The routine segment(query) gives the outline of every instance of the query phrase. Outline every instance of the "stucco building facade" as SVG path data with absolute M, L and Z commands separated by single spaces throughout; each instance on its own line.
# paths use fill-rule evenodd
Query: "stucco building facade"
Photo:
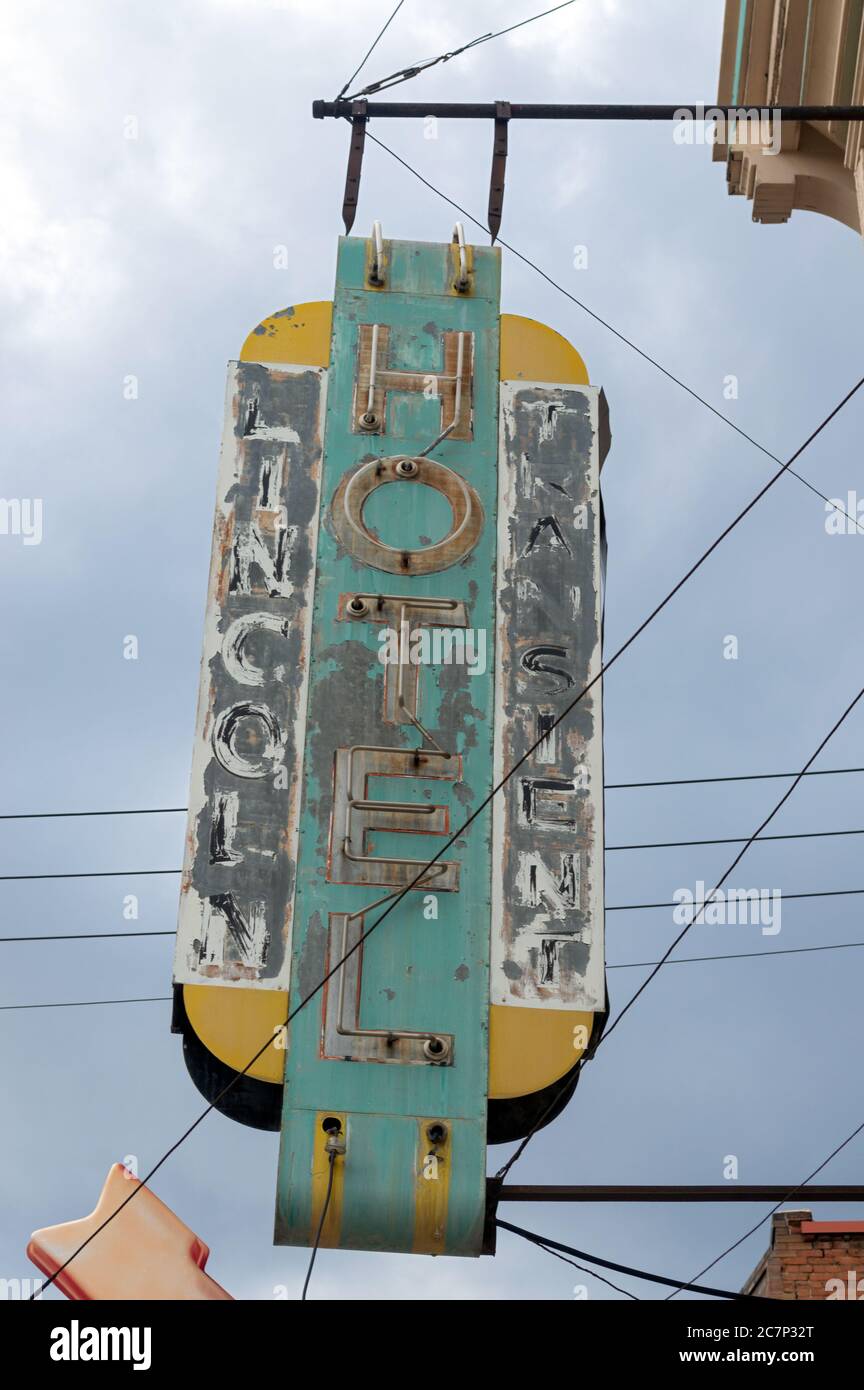
M 727 0 L 722 44 L 718 104 L 768 112 L 779 105 L 864 105 L 864 0 Z M 764 223 L 785 223 L 796 209 L 829 215 L 860 233 L 864 232 L 864 122 L 832 121 L 783 122 L 779 134 L 754 121 L 720 130 L 713 158 L 726 164 L 728 192 L 751 200 L 753 221 Z

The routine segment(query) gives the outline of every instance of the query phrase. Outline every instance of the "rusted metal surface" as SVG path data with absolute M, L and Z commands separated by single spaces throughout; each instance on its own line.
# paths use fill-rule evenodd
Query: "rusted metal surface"
M 502 219 L 508 149 L 508 130 L 511 113 L 510 103 L 498 100 L 495 104 L 494 136 L 488 212 L 488 225 L 493 245 L 498 236 Z
M 555 728 L 555 721 L 597 672 L 601 659 L 600 428 L 599 391 L 589 386 L 545 386 L 506 381 L 501 386 L 495 783 L 542 737 L 541 743 L 493 802 L 494 886 L 492 965 L 492 1003 L 601 1011 L 604 1003 L 603 930 L 602 730 L 600 685 L 595 686 Z
M 379 660 L 386 656 L 384 691 L 384 719 L 385 723 L 414 724 L 430 742 L 434 742 L 420 721 L 422 709 L 419 663 L 410 659 L 414 634 L 419 627 L 437 629 L 430 647 L 435 661 L 436 643 L 444 661 L 450 658 L 456 642 L 446 643 L 450 634 L 439 630 L 447 628 L 465 628 L 469 625 L 466 604 L 462 601 L 441 598 L 354 592 L 340 596 L 339 619 L 357 623 L 363 621 L 386 625 L 397 649 L 395 661 L 389 659 L 389 650 L 379 653 Z
M 459 331 L 444 331 L 441 336 L 443 347 L 443 368 L 441 372 L 422 372 L 396 367 L 393 363 L 390 325 L 359 324 L 358 329 L 357 368 L 354 393 L 354 431 L 372 434 L 387 433 L 387 404 L 392 393 L 420 393 L 427 399 L 439 401 L 441 430 L 453 420 L 458 382 L 460 386 L 458 419 L 450 432 L 450 438 L 467 440 L 472 437 L 473 335 L 465 334 L 465 349 L 459 363 Z
M 431 459 L 415 456 L 398 455 L 390 457 L 370 459 L 342 478 L 333 499 L 332 513 L 335 532 L 346 549 L 372 568 L 399 575 L 424 575 L 434 573 L 456 564 L 470 554 L 483 529 L 484 511 L 477 492 L 467 480 L 451 469 Z M 452 511 L 452 524 L 446 536 L 437 544 L 416 548 L 387 546 L 374 535 L 364 521 L 363 508 L 368 498 L 380 487 L 389 484 L 404 488 L 419 484 L 431 487 L 447 498 Z
M 381 638 L 407 621 L 414 638 L 443 630 L 465 643 L 466 631 L 493 633 L 499 338 L 499 260 L 496 252 L 474 249 L 470 295 L 456 292 L 451 244 L 388 241 L 379 260 L 384 286 L 369 286 L 370 246 L 350 237 L 340 243 L 330 369 L 293 952 L 291 1006 L 311 992 L 343 953 L 374 927 L 372 935 L 292 1022 L 286 1065 L 276 1224 L 276 1243 L 306 1244 L 313 1238 L 323 1199 L 318 1164 L 320 1116 L 340 1117 L 347 1151 L 337 1160 L 343 1176 L 321 1243 L 350 1248 L 479 1255 L 485 1214 L 485 1140 L 488 1069 L 488 965 L 491 874 L 489 811 L 427 871 L 428 862 L 489 789 L 492 771 L 492 663 L 451 663 L 432 654 L 412 671 L 381 663 Z M 436 1144 L 425 1131 L 439 1121 L 448 1131 L 440 1171 L 433 1174 Z M 363 515 L 374 519 L 394 542 L 387 546 Z
M 374 833 L 444 837 L 450 833 L 450 817 L 447 805 L 407 800 L 408 793 L 419 780 L 451 784 L 461 779 L 462 758 L 432 749 L 417 750 L 357 745 L 336 751 L 328 876 L 335 883 L 402 887 L 412 882 L 427 859 L 369 853 Z M 435 892 L 459 892 L 459 864 L 441 859 L 435 883 Z M 408 780 L 403 800 L 389 800 L 374 792 L 376 787 L 387 786 L 389 779 Z
M 325 374 L 314 368 L 279 368 L 243 362 L 229 367 L 226 418 L 220 465 L 175 964 L 174 982 L 287 988 L 300 794 L 312 599 L 317 539 Z
M 330 913 L 327 967 L 347 957 L 347 963 L 338 976 L 327 983 L 324 1007 L 324 1036 L 322 1056 L 334 1060 L 429 1065 L 453 1065 L 455 1037 L 447 1032 L 399 1028 L 395 1023 L 392 1027 L 375 1029 L 361 1026 L 361 989 L 363 958 L 362 938 L 368 922 L 372 921 L 372 911 L 351 914 Z M 429 877 L 429 888 L 435 887 L 434 870 Z
M 351 231 L 356 216 L 366 132 L 366 102 L 362 100 L 351 102 L 351 137 L 342 212 L 346 235 Z

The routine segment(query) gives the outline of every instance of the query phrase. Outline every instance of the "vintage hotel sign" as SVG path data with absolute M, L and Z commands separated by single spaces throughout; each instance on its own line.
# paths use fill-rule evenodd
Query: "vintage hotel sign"
M 180 1028 L 217 1079 L 236 1075 L 272 1033 L 275 1041 L 238 1088 L 237 1118 L 281 1128 L 276 1242 L 306 1245 L 313 1239 L 333 1162 L 334 1180 L 323 1245 L 475 1255 L 483 1248 L 487 1141 L 518 1136 L 575 1083 L 578 1062 L 604 1018 L 601 698 L 598 684 L 558 728 L 554 720 L 599 668 L 601 640 L 600 468 L 608 443 L 605 401 L 573 348 L 544 325 L 499 312 L 500 252 L 486 248 L 379 240 L 341 239 L 334 304 L 300 304 L 260 324 L 229 371 L 175 970 Z M 279 1026 L 414 879 L 415 885 L 283 1033 Z M 538 739 L 539 745 L 491 804 L 425 874 L 424 866 Z

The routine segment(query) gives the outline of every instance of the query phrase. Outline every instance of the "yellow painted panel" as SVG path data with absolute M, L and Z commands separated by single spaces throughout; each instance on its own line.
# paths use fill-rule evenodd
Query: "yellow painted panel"
M 445 1253 L 450 1176 L 452 1165 L 452 1138 L 449 1124 L 445 1139 L 435 1143 L 429 1140 L 426 1131 L 430 1123 L 440 1122 L 421 1118 L 418 1128 L 417 1169 L 415 1199 L 415 1223 L 413 1241 L 413 1253 L 436 1255 Z
M 305 365 L 325 368 L 329 366 L 332 319 L 332 303 L 328 301 L 316 301 L 288 307 L 275 313 L 261 322 L 247 337 L 240 354 L 240 361 Z
M 309 1246 L 314 1244 L 330 1178 L 330 1158 L 326 1147 L 329 1135 L 322 1129 L 323 1120 L 332 1117 L 341 1121 L 343 1138 L 346 1134 L 347 1118 L 344 1112 L 324 1110 L 317 1113 L 315 1119 L 311 1189 L 311 1221 L 309 1235 Z M 333 1178 L 331 1196 L 319 1243 L 322 1248 L 339 1248 L 344 1197 L 344 1182 L 345 1154 L 338 1154 L 333 1161 Z
M 526 380 L 548 383 L 589 384 L 588 371 L 580 354 L 564 337 L 546 325 L 527 317 L 502 313 L 500 337 L 500 380 Z
M 212 985 L 184 985 L 184 999 L 187 1015 L 196 1034 L 205 1047 L 227 1066 L 240 1072 L 261 1048 L 268 1037 L 276 1037 L 288 1013 L 287 993 L 282 991 L 226 988 Z M 273 1044 L 263 1052 L 246 1074 L 255 1079 L 282 1084 L 285 1059 L 284 1048 Z
M 490 1057 L 489 1098 L 495 1100 L 507 1100 L 537 1092 L 565 1075 L 581 1057 L 590 1038 L 594 1016 L 592 1012 L 522 1007 L 511 1005 L 492 1005 L 490 1009 Z

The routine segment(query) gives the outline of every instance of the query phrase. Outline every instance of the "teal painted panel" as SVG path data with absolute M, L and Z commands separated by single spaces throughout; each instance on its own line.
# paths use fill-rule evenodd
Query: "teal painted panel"
M 742 64 L 748 7 L 748 0 L 739 0 L 739 9 L 731 100 L 732 105 L 739 103 L 741 82 Z
M 465 603 L 468 626 L 485 637 L 485 668 L 443 664 L 419 667 L 419 717 L 443 749 L 463 759 L 457 782 L 418 776 L 371 776 L 368 797 L 446 807 L 451 832 L 478 806 L 492 783 L 494 624 L 499 328 L 499 256 L 495 250 L 474 248 L 474 294 L 459 297 L 452 292 L 452 255 L 448 245 L 386 242 L 386 289 L 364 289 L 366 242 L 342 238 L 339 253 L 327 409 L 306 741 L 306 773 L 298 855 L 291 999 L 292 1010 L 328 970 L 328 921 L 331 913 L 353 913 L 392 890 L 385 886 L 329 881 L 342 834 L 332 826 L 335 751 L 355 744 L 414 750 L 423 740 L 413 724 L 385 722 L 385 669 L 379 660 L 381 621 L 346 622 L 344 597 L 355 593 L 445 598 Z M 418 1118 L 453 1121 L 446 1252 L 479 1254 L 485 1191 L 491 869 L 491 821 L 487 810 L 444 858 L 460 865 L 459 892 L 437 892 L 437 921 L 424 916 L 425 891 L 412 891 L 393 909 L 363 949 L 359 1023 L 365 1029 L 434 1031 L 455 1036 L 453 1066 L 323 1056 L 325 1001 L 320 994 L 293 1022 L 288 1051 L 276 1223 L 276 1243 L 308 1244 L 312 1215 L 310 1186 L 315 1115 L 326 1110 L 348 1114 L 340 1244 L 351 1248 L 411 1250 L 414 1242 Z M 361 351 L 361 326 L 376 324 L 390 331 L 381 369 L 439 376 L 445 367 L 443 333 L 472 335 L 473 438 L 444 440 L 430 456 L 469 482 L 483 504 L 484 524 L 471 554 L 448 568 L 429 574 L 387 573 L 346 550 L 334 531 L 331 502 L 342 479 L 370 459 L 419 454 L 440 434 L 444 405 L 422 390 L 388 390 L 385 433 L 356 432 L 355 386 Z M 387 520 L 386 542 L 414 546 L 441 526 L 440 494 L 398 483 L 373 494 Z M 437 835 L 374 830 L 368 837 L 367 853 L 427 861 L 444 843 Z M 387 905 L 364 918 L 366 931 Z

